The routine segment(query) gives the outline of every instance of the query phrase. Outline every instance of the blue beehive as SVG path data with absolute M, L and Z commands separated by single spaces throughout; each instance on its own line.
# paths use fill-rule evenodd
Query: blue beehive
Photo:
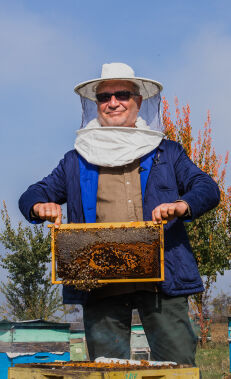
M 8 375 L 8 367 L 12 367 L 17 363 L 40 363 L 60 361 L 70 361 L 69 334 L 70 323 L 55 323 L 42 320 L 37 320 L 14 322 L 4 320 L 0 322 L 0 379 L 7 379 Z
M 230 373 L 231 371 L 231 317 L 228 317 L 228 336 L 229 346 L 230 362 Z

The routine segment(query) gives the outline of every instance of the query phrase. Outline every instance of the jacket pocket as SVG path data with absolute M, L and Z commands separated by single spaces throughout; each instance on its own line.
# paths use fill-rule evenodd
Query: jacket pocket
M 161 184 L 160 185 L 159 183 L 155 185 L 157 190 L 162 191 L 173 191 L 175 190 L 176 192 L 176 188 L 172 187 L 170 187 L 167 185 L 163 183 Z
M 176 276 L 177 280 L 186 283 L 192 283 L 200 281 L 200 276 L 195 258 L 192 252 L 185 248 L 185 246 L 181 244 L 181 245 L 174 249 L 175 259 L 175 264 Z
M 175 174 L 171 164 L 166 163 L 168 162 L 162 162 L 164 163 L 159 163 L 153 166 L 150 173 L 150 181 L 151 181 L 156 184 L 155 185 L 157 189 L 158 190 L 162 191 L 163 190 L 171 191 L 172 190 L 176 190 L 177 192 L 177 186 Z

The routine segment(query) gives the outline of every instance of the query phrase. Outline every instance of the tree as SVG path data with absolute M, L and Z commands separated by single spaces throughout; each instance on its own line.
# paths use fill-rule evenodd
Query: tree
M 204 294 L 195 295 L 192 301 L 195 303 L 193 307 L 197 311 L 201 326 L 206 325 L 205 320 L 207 316 L 208 303 L 211 285 L 215 282 L 218 273 L 223 274 L 225 270 L 229 270 L 231 266 L 231 186 L 226 188 L 225 184 L 226 170 L 228 162 L 229 154 L 227 153 L 224 159 L 216 154 L 214 147 L 212 146 L 210 113 L 209 111 L 203 129 L 200 129 L 197 137 L 195 143 L 192 134 L 192 129 L 190 121 L 190 105 L 182 106 L 182 116 L 177 97 L 175 101 L 176 122 L 172 121 L 167 100 L 163 97 L 163 120 L 165 131 L 167 138 L 181 143 L 190 159 L 200 168 L 207 173 L 218 183 L 221 194 L 221 200 L 219 205 L 215 208 L 194 221 L 186 224 L 188 234 L 198 265 L 199 270 L 204 280 L 205 290 Z M 206 334 L 201 329 L 202 335 Z
M 231 308 L 231 296 L 222 291 L 211 301 L 212 309 L 212 318 L 218 322 L 227 322 L 227 318 L 230 314 Z
M 35 319 L 40 318 L 45 319 L 54 318 L 54 313 L 62 307 L 61 297 L 58 290 L 58 287 L 51 284 L 50 275 L 47 275 L 47 265 L 50 260 L 50 235 L 45 233 L 43 225 L 36 225 L 32 227 L 29 226 L 23 227 L 21 221 L 15 230 L 12 226 L 5 203 L 1 212 L 4 229 L 0 233 L 0 240 L 2 244 L 6 249 L 6 253 L 1 253 L 1 266 L 8 271 L 8 283 L 1 283 L 0 290 L 5 296 L 6 300 L 6 304 L 0 307 L 0 313 L 2 317 L 15 320 Z
M 191 223 L 187 223 L 186 226 L 190 241 L 197 260 L 199 269 L 202 276 L 206 276 L 206 283 L 209 285 L 216 280 L 217 273 L 223 274 L 225 270 L 230 269 L 231 265 L 230 261 L 231 257 L 231 233 L 230 229 L 231 211 L 231 186 L 226 189 L 225 184 L 226 169 L 228 162 L 228 152 L 225 156 L 223 169 L 221 169 L 222 161 L 222 157 L 217 155 L 212 145 L 211 130 L 211 121 L 209 111 L 203 130 L 200 130 L 197 139 L 193 145 L 192 128 L 190 122 L 190 109 L 189 104 L 182 108 L 183 117 L 181 116 L 177 97 L 175 100 L 176 114 L 176 123 L 171 120 L 168 101 L 164 97 L 163 102 L 163 121 L 166 135 L 170 139 L 181 143 L 187 154 L 197 166 L 207 173 L 218 183 L 221 194 L 221 200 L 219 205 Z

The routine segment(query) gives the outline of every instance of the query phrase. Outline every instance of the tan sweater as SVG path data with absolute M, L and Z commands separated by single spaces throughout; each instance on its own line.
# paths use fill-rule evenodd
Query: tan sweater
M 105 167 L 101 167 L 99 173 L 96 216 L 96 222 L 118 222 L 141 221 L 143 220 L 142 200 L 139 169 L 139 159 L 130 164 L 120 167 L 115 167 L 111 168 Z

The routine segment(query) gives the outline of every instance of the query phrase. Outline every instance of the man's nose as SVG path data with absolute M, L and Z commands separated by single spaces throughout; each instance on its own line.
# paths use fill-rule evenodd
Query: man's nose
M 108 104 L 109 107 L 114 107 L 112 108 L 119 106 L 120 104 L 118 100 L 116 99 L 115 95 L 112 95 L 110 100 Z

